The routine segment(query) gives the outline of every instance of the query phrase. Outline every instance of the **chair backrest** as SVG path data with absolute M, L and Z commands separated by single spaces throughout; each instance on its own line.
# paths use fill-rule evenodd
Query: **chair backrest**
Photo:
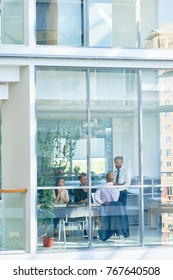
M 94 204 L 96 204 L 95 195 L 95 193 L 91 193 L 92 199 Z

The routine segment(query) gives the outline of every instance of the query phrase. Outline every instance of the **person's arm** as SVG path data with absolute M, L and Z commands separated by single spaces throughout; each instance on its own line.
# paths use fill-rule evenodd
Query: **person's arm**
M 61 199 L 62 199 L 64 203 L 68 203 L 69 199 L 68 191 L 65 189 L 61 192 Z
M 96 202 L 100 204 L 104 203 L 103 202 L 101 199 L 101 189 L 98 189 L 95 194 L 94 197 Z
M 127 169 L 127 171 L 125 175 L 125 179 L 123 184 L 121 185 L 130 186 L 131 182 L 131 174 L 130 170 Z

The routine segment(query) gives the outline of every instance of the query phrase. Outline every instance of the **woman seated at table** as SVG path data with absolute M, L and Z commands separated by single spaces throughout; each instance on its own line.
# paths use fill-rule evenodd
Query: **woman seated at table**
M 53 196 L 54 196 L 55 200 L 55 204 L 65 204 L 69 202 L 69 197 L 68 190 L 64 188 L 62 189 L 55 189 Z M 57 229 L 58 223 L 60 218 L 53 218 L 54 228 L 54 236 L 58 235 L 58 233 Z M 64 187 L 64 179 L 62 178 L 57 178 L 55 183 L 55 187 L 56 186 Z

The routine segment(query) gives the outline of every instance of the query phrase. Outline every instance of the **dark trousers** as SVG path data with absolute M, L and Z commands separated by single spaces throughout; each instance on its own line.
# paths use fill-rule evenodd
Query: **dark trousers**
M 125 217 L 126 227 L 126 235 L 123 237 L 129 237 L 129 221 L 126 209 L 127 195 L 127 190 L 124 190 L 120 191 L 120 193 L 119 200 L 124 208 Z
M 59 218 L 53 218 L 54 230 L 57 230 L 57 227 L 59 222 Z
M 126 232 L 126 223 L 125 218 L 124 207 L 118 200 L 117 202 L 113 202 L 105 203 L 100 206 L 100 209 L 101 223 L 99 231 L 98 231 L 100 239 L 103 241 L 105 241 L 111 237 L 113 233 L 114 234 L 121 235 L 125 237 L 127 233 Z

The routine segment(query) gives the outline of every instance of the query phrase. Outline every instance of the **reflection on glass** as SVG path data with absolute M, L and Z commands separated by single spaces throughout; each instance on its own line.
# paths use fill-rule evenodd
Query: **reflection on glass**
M 164 48 L 162 49 L 169 48 L 173 49 L 173 15 L 171 11 L 172 5 L 172 1 L 168 0 L 151 1 L 147 0 L 145 1 L 140 1 L 141 3 L 141 46 L 147 48 Z M 148 8 L 150 9 L 150 13 L 148 13 Z
M 89 46 L 112 47 L 137 47 L 137 35 L 136 12 L 136 5 L 134 0 L 122 1 L 117 0 L 111 1 L 103 0 L 105 1 L 101 1 L 90 0 L 89 3 Z
M 54 204 L 51 218 L 49 209 L 42 207 L 42 200 L 37 206 L 37 210 L 38 232 L 38 248 L 40 249 L 44 246 L 46 247 L 43 241 L 46 236 L 45 233 L 46 222 L 49 218 L 49 229 L 50 235 L 53 239 L 53 245 L 52 243 L 53 248 L 77 248 L 88 247 L 88 226 L 89 214 L 88 205 L 85 203 L 76 202 L 71 199 L 66 203 L 54 203 Z M 64 181 L 66 192 L 70 193 L 71 189 L 68 189 L 69 180 L 68 182 L 66 177 Z M 75 183 L 73 186 L 73 193 L 80 189 L 75 189 Z M 56 189 L 59 193 L 62 189 L 58 187 Z M 55 228 L 55 220 L 56 222 L 56 231 Z M 55 191 L 50 189 L 47 191 Z
M 159 70 L 157 71 L 143 71 L 142 79 L 143 99 L 143 136 L 144 158 L 144 178 L 146 178 L 143 184 L 156 185 L 156 188 L 152 187 L 149 188 L 152 195 L 149 199 L 148 204 L 148 209 L 149 217 L 148 215 L 149 222 L 148 224 L 150 233 L 152 228 L 157 229 L 157 231 L 152 233 L 149 239 L 145 239 L 145 242 L 153 243 L 155 237 L 155 242 L 166 244 L 169 243 L 172 225 L 172 210 L 171 206 L 173 202 L 172 190 L 173 182 L 173 174 L 172 170 L 173 160 L 172 133 L 173 129 L 172 125 L 173 117 L 173 88 L 172 84 L 173 78 L 173 72 L 169 70 Z M 158 185 L 162 186 L 160 191 Z
M 91 117 L 91 136 L 93 141 L 91 141 L 91 170 L 93 175 L 96 174 L 99 179 L 104 178 L 106 173 L 111 171 L 114 169 L 113 162 L 113 158 L 118 155 L 122 155 L 124 158 L 124 165 L 131 170 L 133 182 L 135 185 L 135 180 L 138 176 L 138 153 L 136 148 L 137 144 L 137 116 L 136 112 L 137 108 L 137 75 L 135 71 L 116 70 L 96 70 L 91 72 Z M 98 179 L 95 185 L 99 185 L 103 182 Z
M 44 1 L 36 0 L 36 35 L 37 41 L 36 39 L 37 44 L 50 45 L 61 45 L 80 46 L 84 44 L 84 17 L 83 19 L 84 12 L 84 6 L 83 1 L 79 0 L 66 0 Z
M 36 30 L 37 44 L 50 45 L 82 46 L 109 47 L 138 47 L 137 36 L 136 11 L 136 5 L 135 0 L 121 1 L 113 0 L 115 1 L 99 0 L 97 1 L 93 0 L 89 1 L 75 0 L 68 0 L 44 1 L 36 0 Z
M 123 233 L 123 223 L 124 215 L 122 212 L 120 215 L 120 211 L 121 205 L 113 206 L 107 206 L 106 213 L 111 212 L 110 217 L 104 215 L 102 211 L 101 206 L 99 206 L 99 216 L 95 219 L 92 220 L 95 226 L 97 233 L 98 239 L 100 239 L 106 235 L 107 239 L 106 241 L 102 240 L 101 245 L 98 241 L 94 241 L 93 247 L 106 247 L 113 246 L 111 247 L 118 246 L 133 246 L 141 244 L 140 237 L 140 223 L 139 214 L 141 210 L 140 205 L 140 201 L 139 188 L 134 188 L 128 188 L 127 203 L 127 208 L 126 206 L 129 222 L 129 228 L 130 234 L 128 238 Z M 108 225 L 107 223 L 109 217 L 111 222 L 116 224 L 110 224 L 110 228 L 115 230 L 115 232 L 107 232 Z M 93 203 L 92 208 L 93 212 L 95 205 Z M 110 235 L 108 238 L 108 234 Z
M 37 98 L 38 134 L 37 148 L 38 156 L 38 185 L 43 186 L 54 185 L 55 179 L 58 176 L 66 176 L 73 181 L 78 180 L 78 176 L 79 172 L 87 172 L 87 166 L 86 162 L 87 152 L 87 127 L 86 112 L 85 71 L 59 71 L 55 68 L 44 68 L 37 70 Z M 46 95 L 48 91 L 50 95 Z

